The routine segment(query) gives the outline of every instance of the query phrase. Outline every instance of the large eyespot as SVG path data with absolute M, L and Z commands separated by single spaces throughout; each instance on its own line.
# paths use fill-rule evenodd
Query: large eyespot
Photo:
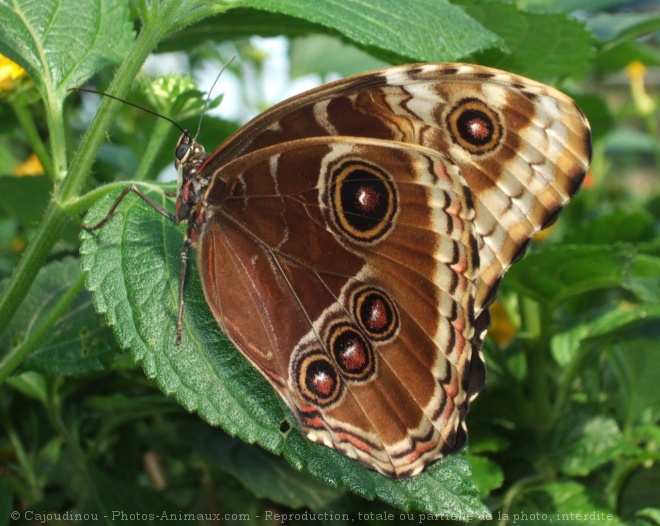
M 330 203 L 334 221 L 339 230 L 354 240 L 363 243 L 369 243 L 379 240 L 392 228 L 397 209 L 397 197 L 394 185 L 390 177 L 381 169 L 365 162 L 355 160 L 346 162 L 333 172 L 330 182 Z
M 295 381 L 302 396 L 311 404 L 318 407 L 327 407 L 338 401 L 342 393 L 344 384 L 330 358 L 319 349 L 313 349 L 298 356 L 294 367 Z
M 374 341 L 379 342 L 383 342 L 389 340 L 395 336 L 399 326 L 399 316 L 394 304 L 388 296 L 381 290 L 371 287 L 359 291 L 354 295 L 352 304 L 353 314 L 363 332 Z
M 490 152 L 500 144 L 502 137 L 502 126 L 498 114 L 481 100 L 468 98 L 460 101 L 449 113 L 447 117 L 447 122 L 453 141 L 471 153 L 479 155 Z
M 373 348 L 369 342 L 360 331 L 348 323 L 342 322 L 332 326 L 329 332 L 328 343 L 329 350 L 343 377 L 348 380 L 352 380 L 363 381 L 372 376 L 375 370 L 375 358 Z

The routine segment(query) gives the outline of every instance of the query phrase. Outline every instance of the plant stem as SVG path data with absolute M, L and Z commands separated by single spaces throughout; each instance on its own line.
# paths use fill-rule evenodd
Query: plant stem
M 55 183 L 57 188 L 58 182 L 64 180 L 67 176 L 67 162 L 64 125 L 64 121 L 62 112 L 63 108 L 59 98 L 54 95 L 46 100 L 47 119 L 49 132 L 52 164 L 52 169 L 54 172 Z
M 555 400 L 553 413 L 555 418 L 560 415 L 569 398 L 574 380 L 582 370 L 582 366 L 587 356 L 596 348 L 594 344 L 588 341 L 582 341 L 577 351 L 564 371 L 560 379 L 556 400 Z
M 29 503 L 42 498 L 41 491 L 38 481 L 38 477 L 28 454 L 24 447 L 19 435 L 9 417 L 3 409 L 1 419 L 6 435 L 16 457 L 17 462 L 20 467 L 21 478 L 25 481 L 25 486 L 27 490 L 28 494 L 23 494 L 22 497 L 27 498 Z
M 523 343 L 527 363 L 528 377 L 528 388 L 531 402 L 530 415 L 532 415 L 534 426 L 538 429 L 543 428 L 547 425 L 552 414 L 546 364 L 549 347 L 547 340 L 547 332 L 541 309 L 538 303 L 529 298 L 524 297 L 520 299 L 521 309 L 521 322 L 523 331 L 526 336 Z
M 143 154 L 139 165 L 134 177 L 135 181 L 141 181 L 145 180 L 151 171 L 155 160 L 160 154 L 164 142 L 171 129 L 171 124 L 163 119 L 157 119 L 153 130 L 150 137 L 149 142 Z
M 65 205 L 78 197 L 90 173 L 94 161 L 119 104 L 116 100 L 106 98 L 102 102 L 98 112 L 83 139 L 68 174 L 55 189 L 54 200 L 50 203 L 34 238 L 23 255 L 11 277 L 4 294 L 0 300 L 0 335 L 6 330 L 18 307 L 25 297 L 52 248 L 59 239 L 63 229 L 70 217 Z M 126 93 L 144 61 L 166 31 L 164 24 L 155 24 L 146 26 L 137 39 L 130 55 L 121 65 L 110 88 L 110 93 L 122 97 Z M 65 169 L 61 163 L 65 161 L 63 139 L 53 139 L 51 143 L 56 180 L 60 177 Z M 61 111 L 52 109 L 48 112 L 51 135 L 64 136 Z
M 57 199 L 62 204 L 79 196 L 83 186 L 88 177 L 106 133 L 121 103 L 106 96 L 102 101 L 96 114 L 82 140 L 78 153 L 72 163 L 69 175 L 55 194 Z M 139 35 L 129 56 L 120 66 L 108 90 L 109 94 L 120 98 L 124 98 L 146 58 L 162 37 L 164 33 L 163 28 L 158 24 L 147 25 Z
M 51 181 L 55 181 L 55 175 L 50 157 L 48 153 L 45 145 L 41 139 L 31 114 L 23 105 L 16 103 L 12 103 L 11 106 L 33 149 L 40 161 L 45 173 Z
M 58 385 L 62 379 L 57 377 L 50 387 L 50 392 L 45 401 L 45 408 L 52 426 L 60 436 L 71 452 L 71 457 L 77 466 L 79 474 L 86 479 L 86 483 L 92 488 L 94 485 L 86 459 L 86 455 L 81 446 L 78 434 L 70 432 L 62 417 L 62 409 L 63 401 L 60 395 L 62 389 L 58 389 Z M 77 428 L 72 426 L 74 430 Z
M 55 243 L 59 240 L 61 232 L 69 218 L 58 206 L 55 202 L 51 201 L 42 219 L 40 227 L 21 258 L 8 283 L 0 302 L 0 335 L 5 331 L 21 303 L 27 294 L 38 273 Z

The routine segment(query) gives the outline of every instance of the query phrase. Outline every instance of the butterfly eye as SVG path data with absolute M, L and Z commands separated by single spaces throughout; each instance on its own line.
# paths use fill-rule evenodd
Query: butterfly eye
M 182 162 L 188 153 L 188 152 L 190 148 L 190 144 L 188 143 L 179 143 L 176 148 L 175 153 L 175 157 L 177 161 Z

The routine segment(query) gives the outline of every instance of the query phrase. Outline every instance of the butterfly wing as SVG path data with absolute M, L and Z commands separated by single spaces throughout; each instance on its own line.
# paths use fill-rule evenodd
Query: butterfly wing
M 561 209 L 580 186 L 590 160 L 590 132 L 588 122 L 572 100 L 553 88 L 522 77 L 482 66 L 449 63 L 400 66 L 355 76 L 325 85 L 282 102 L 257 117 L 228 140 L 207 159 L 206 166 L 211 172 L 236 157 L 269 146 L 307 137 L 338 136 L 367 137 L 426 146 L 440 153 L 457 164 L 472 194 L 479 255 L 479 276 L 476 297 L 476 312 L 483 313 L 485 326 L 488 312 L 483 312 L 493 299 L 502 274 L 523 254 L 530 239 L 536 232 L 552 223 Z
M 590 133 L 587 121 L 571 99 L 548 86 L 494 69 L 460 64 L 426 64 L 391 68 L 334 82 L 285 101 L 252 120 L 208 157 L 199 170 L 213 182 L 206 195 L 209 213 L 200 238 L 200 267 L 206 297 L 220 326 L 279 392 L 309 438 L 335 448 L 388 476 L 409 476 L 419 472 L 436 459 L 461 448 L 466 438 L 464 418 L 469 404 L 483 387 L 485 372 L 480 350 L 490 319 L 487 309 L 507 268 L 521 256 L 534 233 L 551 223 L 580 185 L 590 161 Z
M 218 170 L 206 195 L 209 213 L 199 240 L 199 266 L 206 298 L 220 326 L 287 402 L 309 439 L 331 446 L 388 476 L 411 476 L 442 456 L 458 450 L 466 443 L 465 417 L 470 401 L 483 384 L 484 366 L 478 351 L 481 344 L 474 306 L 478 275 L 477 243 L 470 192 L 455 164 L 431 149 L 381 140 L 333 137 L 290 141 L 241 156 Z

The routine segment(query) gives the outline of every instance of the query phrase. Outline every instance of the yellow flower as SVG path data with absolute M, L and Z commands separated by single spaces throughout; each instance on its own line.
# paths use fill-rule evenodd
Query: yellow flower
M 632 61 L 626 68 L 626 75 L 630 78 L 632 97 L 637 109 L 642 116 L 650 116 L 655 112 L 656 104 L 652 97 L 650 97 L 646 91 L 644 83 L 644 78 L 646 70 L 646 66 L 642 63 L 638 61 Z
M 10 92 L 14 90 L 16 81 L 27 75 L 26 74 L 25 70 L 2 54 L 0 54 L 0 93 Z
M 542 242 L 549 237 L 553 230 L 555 225 L 553 223 L 553 225 L 538 232 L 533 236 L 532 241 L 534 243 L 540 243 Z
M 497 299 L 489 308 L 492 321 L 488 334 L 493 341 L 499 346 L 503 346 L 509 343 L 514 337 L 516 333 L 516 328 L 509 317 L 501 301 Z
M 11 248 L 15 253 L 19 253 L 22 252 L 25 247 L 25 243 L 24 239 L 20 237 L 17 237 L 12 240 L 11 244 Z
M 14 168 L 13 173 L 16 177 L 31 176 L 36 176 L 43 175 L 44 171 L 43 167 L 39 159 L 35 154 L 31 154 L 26 161 L 22 163 Z

